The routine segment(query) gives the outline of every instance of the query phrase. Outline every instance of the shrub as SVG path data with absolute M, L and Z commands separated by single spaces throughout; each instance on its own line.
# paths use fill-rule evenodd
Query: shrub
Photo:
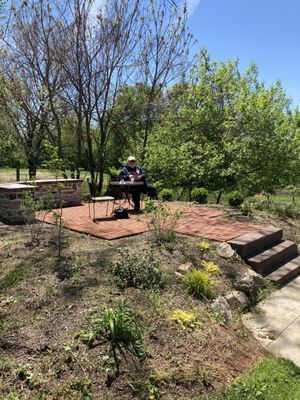
M 173 193 L 172 189 L 162 189 L 160 192 L 160 197 L 162 200 L 163 201 L 172 201 L 173 197 Z
M 163 277 L 161 272 L 159 269 L 159 262 L 153 259 L 151 255 L 146 253 L 142 255 L 138 253 L 130 252 L 127 248 L 118 250 L 123 258 L 111 265 L 111 270 L 115 278 L 116 283 L 120 288 L 133 287 L 145 289 L 159 287 L 163 285 Z
M 201 204 L 203 204 L 207 203 L 208 193 L 206 189 L 204 188 L 194 188 L 191 193 L 191 196 L 192 200 L 197 202 Z
M 145 213 L 149 217 L 143 221 L 147 226 L 149 231 L 153 233 L 156 243 L 173 242 L 176 238 L 176 234 L 175 230 L 177 226 L 178 221 L 182 214 L 179 210 L 171 211 L 169 207 L 165 204 L 161 203 L 157 203 L 150 200 L 147 203 L 145 207 Z
M 183 279 L 185 283 L 188 287 L 189 292 L 196 297 L 199 298 L 213 299 L 215 297 L 215 293 L 211 276 L 207 273 L 196 269 L 194 269 L 190 272 L 186 273 Z
M 300 211 L 298 207 L 294 204 L 293 203 L 287 204 L 283 204 L 278 202 L 274 202 L 271 208 L 271 211 L 275 213 L 278 216 L 283 219 L 289 218 L 296 219 L 300 217 Z
M 230 206 L 234 207 L 238 207 L 243 203 L 244 199 L 244 198 L 243 194 L 238 191 L 232 191 L 227 195 L 228 203 Z
M 212 275 L 219 275 L 221 274 L 221 270 L 220 270 L 219 266 L 211 261 L 202 261 L 201 265 L 205 270 L 207 272 L 211 274 Z
M 194 328 L 197 323 L 197 314 L 194 312 L 188 312 L 181 309 L 176 309 L 172 314 L 170 318 L 177 323 L 178 323 L 183 330 L 187 330 L 185 329 L 189 327 Z
M 132 310 L 125 307 L 121 302 L 114 308 L 110 308 L 104 307 L 100 316 L 91 319 L 90 327 L 86 331 L 82 331 L 75 335 L 75 338 L 79 338 L 86 344 L 87 344 L 90 348 L 97 339 L 99 341 L 103 339 L 109 343 L 110 349 L 109 349 L 114 361 L 114 367 L 117 373 L 119 371 L 120 357 L 118 356 L 125 356 L 124 352 L 130 353 L 136 356 L 141 360 L 145 359 L 147 354 L 143 341 L 142 331 Z

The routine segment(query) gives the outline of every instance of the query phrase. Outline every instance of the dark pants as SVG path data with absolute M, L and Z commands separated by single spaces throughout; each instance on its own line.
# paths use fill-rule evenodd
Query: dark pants
M 143 185 L 130 187 L 129 191 L 132 195 L 132 197 L 134 205 L 134 209 L 136 210 L 140 210 L 140 194 L 143 193 L 147 193 L 147 194 L 150 198 L 151 199 L 157 199 L 157 192 L 154 186 L 146 183 Z

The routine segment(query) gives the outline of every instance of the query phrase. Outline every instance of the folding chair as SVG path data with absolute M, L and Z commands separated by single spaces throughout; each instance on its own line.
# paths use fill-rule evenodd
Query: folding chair
M 88 178 L 87 181 L 89 186 L 90 194 L 88 199 L 89 213 L 89 217 L 91 217 L 90 203 L 93 203 L 93 222 L 97 221 L 96 220 L 95 215 L 95 203 L 99 202 L 97 203 L 105 202 L 107 203 L 106 210 L 106 216 L 108 216 L 108 206 L 109 202 L 113 201 L 113 209 L 115 202 L 115 198 L 111 196 L 96 196 L 97 189 L 96 188 L 95 182 L 90 182 Z

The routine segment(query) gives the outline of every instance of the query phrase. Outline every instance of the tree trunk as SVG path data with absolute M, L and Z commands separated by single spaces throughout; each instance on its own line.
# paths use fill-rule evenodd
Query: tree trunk
M 223 191 L 224 190 L 220 190 L 218 194 L 217 200 L 216 203 L 219 204 L 220 202 Z
M 31 180 L 36 178 L 37 166 L 37 165 L 35 157 L 30 157 L 29 155 L 28 161 L 28 165 L 29 179 Z

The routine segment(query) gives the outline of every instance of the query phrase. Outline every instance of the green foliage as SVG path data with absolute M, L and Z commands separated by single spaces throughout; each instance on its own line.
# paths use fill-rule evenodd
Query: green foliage
M 207 203 L 208 193 L 206 189 L 204 188 L 194 188 L 191 193 L 191 196 L 192 200 L 197 202 L 201 204 L 203 204 Z
M 200 323 L 198 321 L 198 317 L 197 313 L 185 311 L 181 309 L 177 309 L 171 313 L 170 319 L 174 321 L 179 324 L 182 329 L 185 330 L 188 328 L 193 328 Z
M 110 352 L 113 358 L 115 370 L 119 372 L 120 356 L 124 356 L 124 352 L 128 352 L 136 356 L 141 360 L 144 360 L 147 356 L 145 347 L 143 341 L 142 330 L 138 323 L 135 315 L 131 309 L 127 308 L 120 302 L 115 308 L 110 308 L 104 307 L 99 317 L 91 318 L 89 328 L 85 331 L 79 332 L 75 337 L 80 339 L 90 347 L 95 343 L 95 341 L 103 340 L 107 341 L 110 347 Z
M 11 269 L 5 273 L 0 282 L 0 288 L 3 289 L 9 288 L 16 285 L 16 284 L 22 280 L 25 274 L 25 272 L 23 268 L 18 266 Z
M 242 212 L 247 215 L 251 214 L 255 210 L 264 211 L 275 215 L 282 219 L 288 219 L 286 218 L 295 219 L 300 219 L 300 208 L 294 203 L 287 203 L 273 200 L 262 195 L 258 195 L 254 197 L 248 198 L 243 202 L 242 207 Z
M 194 269 L 190 272 L 187 272 L 184 276 L 184 281 L 188 288 L 189 292 L 197 298 L 213 299 L 216 295 L 211 276 L 207 273 L 196 269 Z
M 300 369 L 289 361 L 279 358 L 273 356 L 269 356 L 255 365 L 243 376 L 237 379 L 229 388 L 219 395 L 210 397 L 213 400 L 276 400 L 289 399 L 293 400 L 300 399 Z
M 202 260 L 201 265 L 204 269 L 204 270 L 212 275 L 220 275 L 221 273 L 220 267 L 216 264 L 211 261 L 203 261 Z
M 179 210 L 172 211 L 166 204 L 155 202 L 151 200 L 146 203 L 145 208 L 145 214 L 147 215 L 147 219 L 143 221 L 147 226 L 149 231 L 153 234 L 155 241 L 159 244 L 175 241 L 176 237 L 176 233 L 175 231 L 179 220 L 182 214 Z
M 86 379 L 82 381 L 78 379 L 74 380 L 70 383 L 70 388 L 80 393 L 82 397 L 83 400 L 92 400 L 91 383 L 92 382 L 88 379 Z
M 199 65 L 195 67 L 188 83 L 188 87 L 179 100 L 176 108 L 171 108 L 166 116 L 160 121 L 150 139 L 147 160 L 147 167 L 154 179 L 159 181 L 166 187 L 181 187 L 187 189 L 204 186 L 210 191 L 231 190 L 239 188 L 248 195 L 264 190 L 269 190 L 300 179 L 293 172 L 300 163 L 297 151 L 300 134 L 299 126 L 300 114 L 296 116 L 298 123 L 293 127 L 289 100 L 278 81 L 268 89 L 259 79 L 256 65 L 251 64 L 245 72 L 241 73 L 237 60 L 216 63 L 212 62 L 206 51 L 202 51 Z
M 236 191 L 229 192 L 227 196 L 228 204 L 233 207 L 238 207 L 242 204 L 244 200 L 244 196 L 240 192 L 236 190 Z
M 162 189 L 159 194 L 161 199 L 163 200 L 161 201 L 172 201 L 173 197 L 173 193 L 172 189 Z
M 15 372 L 16 376 L 22 381 L 23 381 L 32 389 L 40 386 L 40 383 L 38 379 L 33 373 L 31 370 L 30 365 L 25 363 L 21 363 L 23 364 L 19 364 Z
M 121 260 L 114 262 L 111 266 L 111 270 L 115 278 L 116 283 L 120 288 L 133 287 L 145 289 L 156 288 L 163 285 L 163 277 L 161 272 L 159 269 L 159 262 L 153 258 L 150 254 L 142 254 L 130 251 L 126 248 L 118 250 L 121 255 Z
M 48 160 L 46 160 L 42 163 L 42 167 L 46 168 L 46 169 L 50 170 L 56 179 L 60 176 L 62 171 L 64 172 L 67 168 L 66 162 L 61 158 L 59 156 L 58 146 L 53 146 L 51 143 L 47 142 L 44 145 L 44 149 L 46 152 L 48 156 Z

